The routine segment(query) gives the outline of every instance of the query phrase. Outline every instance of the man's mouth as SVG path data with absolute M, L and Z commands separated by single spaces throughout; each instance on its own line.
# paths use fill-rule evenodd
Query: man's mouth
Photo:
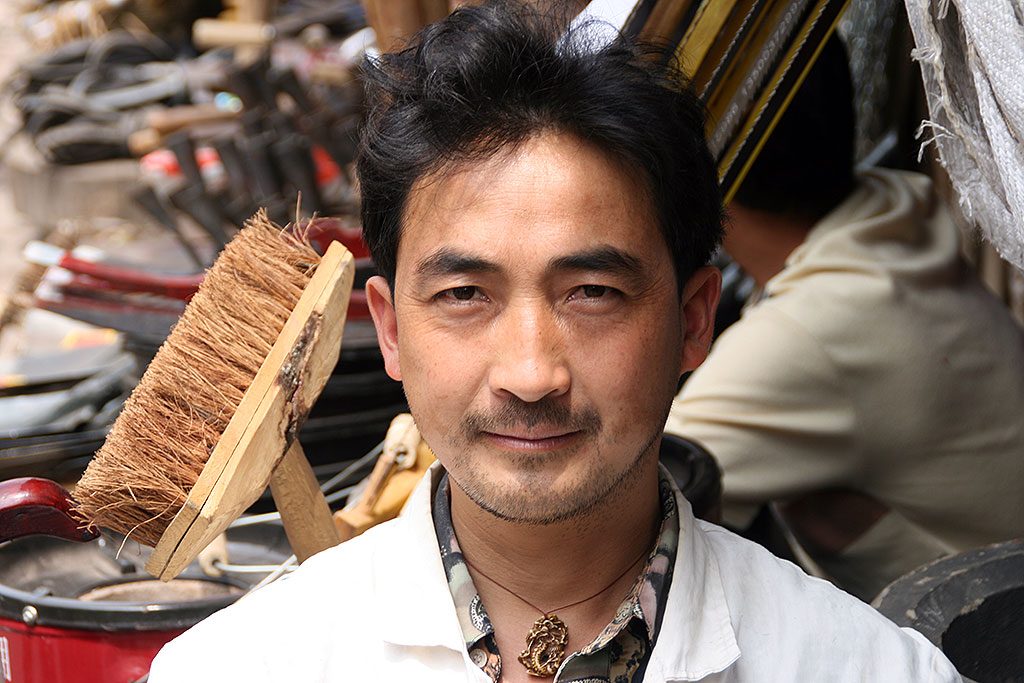
M 546 451 L 556 449 L 569 444 L 581 435 L 582 431 L 566 431 L 562 429 L 548 429 L 544 430 L 504 430 L 500 432 L 482 431 L 483 437 L 505 450 L 530 451 Z

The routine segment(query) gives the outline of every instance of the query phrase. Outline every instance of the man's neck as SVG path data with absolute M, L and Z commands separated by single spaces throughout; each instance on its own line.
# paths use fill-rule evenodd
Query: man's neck
M 804 241 L 817 219 L 788 216 L 749 208 L 734 202 L 728 206 L 728 221 L 724 246 L 729 255 L 753 278 L 759 287 L 763 287 L 773 277 L 782 271 L 791 253 Z
M 657 534 L 661 517 L 657 458 L 647 458 L 629 478 L 601 504 L 582 518 L 549 525 L 534 525 L 511 522 L 496 517 L 476 504 L 453 482 L 451 488 L 452 519 L 460 547 L 472 566 L 501 582 L 503 588 L 544 610 L 552 610 L 601 590 L 652 544 Z M 633 579 L 644 566 L 639 563 L 625 579 Z M 607 598 L 616 603 L 624 596 L 618 595 Z

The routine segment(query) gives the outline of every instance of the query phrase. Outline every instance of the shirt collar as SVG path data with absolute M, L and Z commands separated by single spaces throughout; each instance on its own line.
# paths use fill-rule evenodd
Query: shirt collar
M 372 557 L 374 594 L 381 607 L 377 612 L 377 631 L 387 643 L 417 647 L 442 647 L 465 653 L 465 640 L 445 574 L 431 512 L 431 500 L 444 470 L 435 462 L 413 493 L 399 518 L 393 522 L 395 533 L 375 544 Z M 671 482 L 679 518 L 679 543 L 663 618 L 648 668 L 652 680 L 693 681 L 723 670 L 739 658 L 740 654 L 718 565 L 700 522 L 694 518 L 689 504 Z
M 675 500 L 679 511 L 679 544 L 664 617 L 647 671 L 655 680 L 676 681 L 695 681 L 726 669 L 741 656 L 719 567 L 703 527 L 706 523 L 696 520 L 689 504 L 672 482 Z
M 469 572 L 456 536 L 451 516 L 449 489 L 449 478 L 445 475 L 440 479 L 433 501 L 432 515 L 442 561 L 452 597 L 459 620 L 466 647 L 470 648 L 486 636 L 493 633 L 493 627 L 481 601 Z
M 393 533 L 373 545 L 373 594 L 380 604 L 375 616 L 377 631 L 384 641 L 392 644 L 417 647 L 442 647 L 460 652 L 466 652 L 461 629 L 448 586 L 431 515 L 431 498 L 438 482 L 444 471 L 436 461 L 428 470 L 409 498 L 400 517 L 390 523 Z M 369 530 L 366 534 L 384 530 L 379 528 Z
M 662 521 L 657 541 L 648 558 L 644 569 L 621 604 L 614 618 L 597 638 L 580 652 L 587 655 L 604 647 L 621 632 L 634 616 L 642 621 L 651 642 L 655 641 L 659 622 L 665 605 L 678 543 L 679 529 L 677 508 L 669 475 L 664 470 L 659 478 L 662 515 Z M 434 495 L 432 513 L 442 561 L 467 648 L 471 648 L 485 637 L 493 633 L 493 627 L 477 592 L 460 549 L 451 518 L 448 476 L 443 476 Z

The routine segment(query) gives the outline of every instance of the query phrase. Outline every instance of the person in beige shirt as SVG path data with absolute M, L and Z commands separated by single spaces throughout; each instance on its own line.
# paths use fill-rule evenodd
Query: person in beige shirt
M 947 213 L 933 201 L 930 179 L 918 174 L 878 169 L 852 175 L 852 112 L 835 102 L 850 102 L 848 73 L 837 42 L 832 42 L 733 205 L 725 248 L 761 285 L 759 297 L 715 343 L 708 359 L 688 380 L 673 405 L 666 431 L 698 441 L 716 457 L 723 470 L 724 522 L 742 530 L 768 502 L 806 554 L 838 585 L 868 601 L 899 575 L 942 555 L 1024 535 L 1024 337 L 1002 304 L 989 295 L 960 259 L 959 232 Z

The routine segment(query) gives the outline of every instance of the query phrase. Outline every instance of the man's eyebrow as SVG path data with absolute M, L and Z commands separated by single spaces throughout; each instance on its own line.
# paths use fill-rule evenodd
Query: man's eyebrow
M 605 272 L 637 277 L 642 274 L 644 269 L 640 259 L 626 252 L 612 246 L 603 246 L 558 257 L 551 260 L 548 265 L 548 271 L 567 270 Z
M 447 246 L 434 252 L 423 259 L 416 266 L 415 273 L 419 278 L 440 277 L 454 274 L 473 273 L 491 273 L 499 271 L 500 267 L 496 264 L 483 258 L 460 252 Z

